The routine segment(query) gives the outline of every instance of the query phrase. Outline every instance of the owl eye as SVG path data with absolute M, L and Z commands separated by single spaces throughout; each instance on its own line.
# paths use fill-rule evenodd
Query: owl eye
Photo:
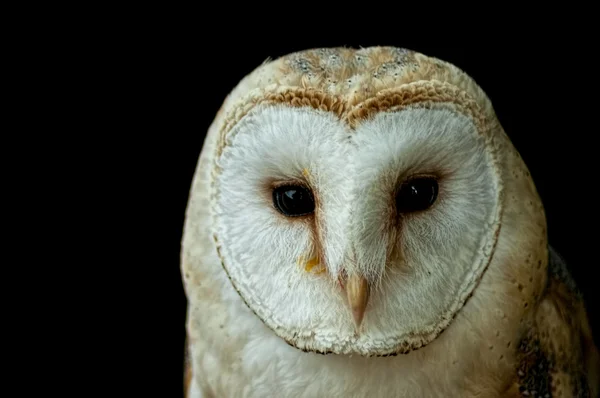
M 406 213 L 420 211 L 428 209 L 436 200 L 438 192 L 438 184 L 435 178 L 429 177 L 422 177 L 418 178 L 413 178 L 403 183 L 396 195 L 396 208 L 399 213 Z
M 312 213 L 314 210 L 315 206 L 312 194 L 309 190 L 301 186 L 288 185 L 275 188 L 273 191 L 273 198 L 274 206 L 283 214 L 290 217 L 306 215 Z

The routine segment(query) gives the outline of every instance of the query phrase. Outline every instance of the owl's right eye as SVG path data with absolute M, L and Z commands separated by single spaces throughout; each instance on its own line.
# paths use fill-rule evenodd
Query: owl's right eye
M 311 191 L 305 188 L 306 187 L 292 185 L 276 187 L 273 191 L 273 202 L 276 209 L 286 216 L 292 217 L 306 215 L 312 213 L 315 207 L 314 201 Z

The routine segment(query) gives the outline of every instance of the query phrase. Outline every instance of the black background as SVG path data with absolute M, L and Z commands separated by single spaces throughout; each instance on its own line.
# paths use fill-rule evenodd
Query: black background
M 120 74 L 124 82 L 117 111 L 128 115 L 131 122 L 126 127 L 134 142 L 133 146 L 122 147 L 132 166 L 121 172 L 133 194 L 127 208 L 143 221 L 135 227 L 146 236 L 143 243 L 131 245 L 140 256 L 127 265 L 143 273 L 137 283 L 145 288 L 128 307 L 133 312 L 142 307 L 150 316 L 139 321 L 144 325 L 136 334 L 148 359 L 141 365 L 150 367 L 156 383 L 163 383 L 176 397 L 181 390 L 185 312 L 186 303 L 179 271 L 180 243 L 188 192 L 206 131 L 226 95 L 243 77 L 266 59 L 313 47 L 390 45 L 412 49 L 453 63 L 471 75 L 491 98 L 501 123 L 529 168 L 547 212 L 549 241 L 568 261 L 575 279 L 586 297 L 594 329 L 598 336 L 600 314 L 594 305 L 599 296 L 595 278 L 598 218 L 596 187 L 597 165 L 596 126 L 592 124 L 596 113 L 594 66 L 590 63 L 591 47 L 587 36 L 568 36 L 551 28 L 491 42 L 488 36 L 480 43 L 472 37 L 429 40 L 411 40 L 409 34 L 379 32 L 327 35 L 312 39 L 303 34 L 258 33 L 241 30 L 230 37 L 212 29 L 180 29 L 175 22 L 162 31 L 159 26 L 152 34 L 141 31 L 126 40 L 121 51 L 123 59 L 135 59 L 131 67 L 123 64 Z

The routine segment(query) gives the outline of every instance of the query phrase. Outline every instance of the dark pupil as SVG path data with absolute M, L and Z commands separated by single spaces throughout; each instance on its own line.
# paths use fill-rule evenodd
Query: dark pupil
M 438 192 L 438 185 L 436 180 L 432 178 L 416 178 L 402 184 L 396 198 L 396 206 L 398 212 L 403 213 L 418 211 L 427 209 L 435 202 Z
M 287 216 L 296 216 L 305 215 L 314 212 L 314 202 L 311 193 L 306 188 L 298 186 L 284 186 L 276 188 L 273 192 L 273 199 L 275 207 L 282 213 Z

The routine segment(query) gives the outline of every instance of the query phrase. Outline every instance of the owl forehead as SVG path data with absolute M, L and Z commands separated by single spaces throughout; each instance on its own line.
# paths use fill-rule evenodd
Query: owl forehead
M 445 81 L 460 87 L 471 94 L 483 103 L 490 102 L 485 94 L 472 79 L 461 70 L 448 62 L 407 49 L 387 46 L 376 46 L 358 49 L 348 48 L 319 48 L 295 52 L 273 60 L 267 60 L 242 79 L 227 98 L 223 108 L 227 109 L 253 91 L 275 87 L 290 87 L 311 88 L 331 95 L 342 96 L 351 106 L 375 95 L 381 91 L 413 82 L 425 80 Z M 486 108 L 490 108 L 489 104 L 485 104 Z
M 458 105 L 458 109 L 474 117 L 479 129 L 483 131 L 482 114 L 492 122 L 495 116 L 491 103 L 481 88 L 464 72 L 450 63 L 407 49 L 392 47 L 369 47 L 360 49 L 344 48 L 318 48 L 292 53 L 274 60 L 268 60 L 242 79 L 225 100 L 215 120 L 215 126 L 220 133 L 218 137 L 217 154 L 221 154 L 227 133 L 246 115 L 259 104 L 282 104 L 294 107 L 311 107 L 331 112 L 352 127 L 379 112 L 397 110 L 404 106 L 413 106 L 418 102 L 422 107 L 433 102 L 449 102 Z
M 419 81 L 382 91 L 360 103 L 352 105 L 343 97 L 328 94 L 322 91 L 312 88 L 288 87 L 276 87 L 256 94 L 245 101 L 240 103 L 230 111 L 221 125 L 218 142 L 216 149 L 218 159 L 226 146 L 230 144 L 238 129 L 232 128 L 255 110 L 271 106 L 281 106 L 293 108 L 310 108 L 332 114 L 344 125 L 350 134 L 362 123 L 372 119 L 379 113 L 398 112 L 408 108 L 424 108 L 428 109 L 443 108 L 467 117 L 472 120 L 479 134 L 489 139 L 490 135 L 488 124 L 485 115 L 476 101 L 468 93 L 449 83 L 436 81 Z

